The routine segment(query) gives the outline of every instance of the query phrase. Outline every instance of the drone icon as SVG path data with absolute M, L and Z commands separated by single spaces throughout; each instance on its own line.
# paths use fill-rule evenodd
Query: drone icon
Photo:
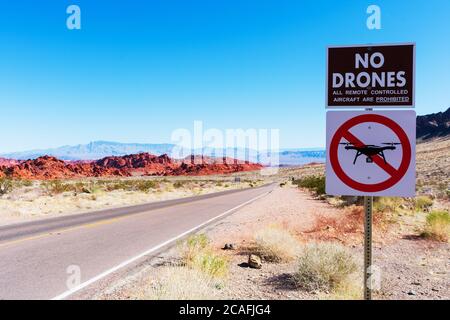
M 396 145 L 401 145 L 401 143 L 396 142 L 380 143 L 386 146 L 368 145 L 360 145 L 356 146 L 349 142 L 342 142 L 341 145 L 345 145 L 345 150 L 355 150 L 356 154 L 354 159 L 353 164 L 355 164 L 358 157 L 362 155 L 366 155 L 366 163 L 372 163 L 373 159 L 372 157 L 376 155 L 380 155 L 383 159 L 385 164 L 387 164 L 386 159 L 384 153 L 385 150 L 396 150 Z

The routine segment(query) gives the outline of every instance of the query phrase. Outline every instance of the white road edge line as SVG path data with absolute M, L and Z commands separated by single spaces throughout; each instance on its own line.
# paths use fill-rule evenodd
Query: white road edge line
M 222 213 L 186 231 L 179 235 L 168 240 L 125 261 L 114 267 L 107 270 L 102 273 L 59 295 L 50 300 L 60 300 L 64 299 L 80 290 L 105 277 L 112 273 L 145 256 L 193 232 L 221 217 L 250 203 L 270 193 L 270 190 L 245 202 Z

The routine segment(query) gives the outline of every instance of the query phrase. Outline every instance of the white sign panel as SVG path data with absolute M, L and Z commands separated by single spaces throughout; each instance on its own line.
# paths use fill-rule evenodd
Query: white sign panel
M 415 111 L 409 110 L 399 111 L 327 111 L 327 151 L 326 174 L 326 193 L 331 195 L 380 196 L 392 196 L 415 197 L 415 152 L 416 130 L 416 116 Z

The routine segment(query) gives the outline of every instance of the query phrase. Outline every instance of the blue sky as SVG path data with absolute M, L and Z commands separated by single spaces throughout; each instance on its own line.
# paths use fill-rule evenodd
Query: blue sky
M 205 128 L 279 128 L 282 148 L 325 146 L 325 49 L 327 45 L 404 42 L 417 42 L 416 93 L 416 111 L 420 114 L 441 111 L 450 106 L 450 0 L 348 1 L 181 0 L 123 1 L 104 0 L 88 1 L 16 0 L 0 2 L 0 100 L 2 138 L 0 142 L 0 152 L 6 152 L 107 140 L 126 142 L 170 142 L 171 132 L 178 128 L 192 128 L 194 120 L 203 120 Z M 366 7 L 371 4 L 380 5 L 382 12 L 382 30 L 371 31 L 366 28 Z M 66 7 L 71 4 L 79 5 L 82 12 L 82 30 L 66 29 Z

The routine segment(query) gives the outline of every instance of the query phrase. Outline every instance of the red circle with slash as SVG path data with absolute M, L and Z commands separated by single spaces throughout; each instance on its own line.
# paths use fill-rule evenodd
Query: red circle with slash
M 356 190 L 364 192 L 377 192 L 385 190 L 393 186 L 400 181 L 407 171 L 411 160 L 411 146 L 407 135 L 401 127 L 394 121 L 384 116 L 375 114 L 364 114 L 350 119 L 340 126 L 331 140 L 329 154 L 331 166 L 338 178 L 348 186 Z M 339 163 L 338 154 L 338 147 L 341 140 L 343 138 L 356 147 L 366 145 L 350 132 L 351 128 L 357 125 L 366 122 L 379 123 L 391 129 L 398 136 L 403 151 L 400 166 L 396 169 L 387 163 L 378 155 L 372 156 L 373 162 L 382 169 L 387 172 L 390 177 L 384 181 L 373 184 L 361 183 L 349 177 L 344 171 Z

